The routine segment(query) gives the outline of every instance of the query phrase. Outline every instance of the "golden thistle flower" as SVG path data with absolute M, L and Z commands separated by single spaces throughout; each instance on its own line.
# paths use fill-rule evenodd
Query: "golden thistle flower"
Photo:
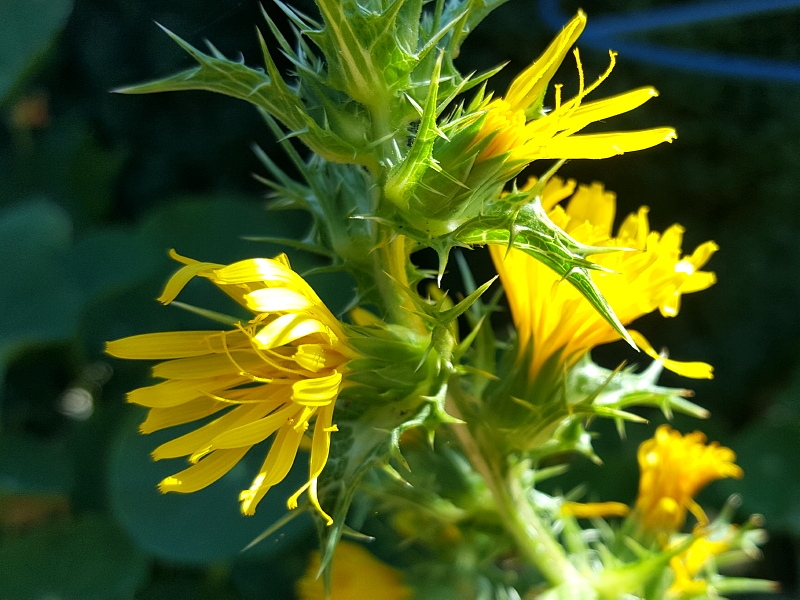
M 252 515 L 267 491 L 286 477 L 313 417 L 309 481 L 288 500 L 289 508 L 296 508 L 299 495 L 307 490 L 311 503 L 330 523 L 317 498 L 317 479 L 327 463 L 335 402 L 342 386 L 348 359 L 355 356 L 341 325 L 306 282 L 292 270 L 284 254 L 272 259 L 256 258 L 228 265 L 200 262 L 172 253 L 172 257 L 185 265 L 172 276 L 159 300 L 169 304 L 194 276 L 206 277 L 254 314 L 252 319 L 226 331 L 190 331 L 143 334 L 107 343 L 107 353 L 120 358 L 165 360 L 153 367 L 153 376 L 167 381 L 129 392 L 128 401 L 151 408 L 139 430 L 148 433 L 225 412 L 224 414 L 191 432 L 159 446 L 153 453 L 154 460 L 187 456 L 191 466 L 159 483 L 161 492 L 194 492 L 212 484 L 230 470 L 253 446 L 275 435 L 265 461 L 250 487 L 239 495 L 243 514 Z
M 607 78 L 614 66 L 615 54 L 610 52 L 611 63 L 607 71 L 594 83 L 586 88 L 578 51 L 574 52 L 579 74 L 579 89 L 577 97 L 562 103 L 560 85 L 555 86 L 555 108 L 543 116 L 540 103 L 548 84 L 570 49 L 584 29 L 587 17 L 580 11 L 554 40 L 542 56 L 515 78 L 504 97 L 492 100 L 484 105 L 485 117 L 477 140 L 492 137 L 478 158 L 482 160 L 507 153 L 512 161 L 530 162 L 538 159 L 605 158 L 631 151 L 641 150 L 675 139 L 677 133 L 671 128 L 659 128 L 637 131 L 574 135 L 589 124 L 633 110 L 657 94 L 655 89 L 648 87 L 634 90 L 598 101 L 581 104 L 582 100 Z
M 402 573 L 376 559 L 373 555 L 357 544 L 341 541 L 336 548 L 333 560 L 332 579 L 330 596 L 326 596 L 322 580 L 318 576 L 320 565 L 320 552 L 312 553 L 306 572 L 296 583 L 296 593 L 299 600 L 350 600 L 364 598 L 375 600 L 404 600 L 412 596 L 412 589 L 402 584 Z
M 697 518 L 701 526 L 705 526 L 709 521 L 703 510 L 694 500 L 694 496 L 709 483 L 715 480 L 729 477 L 738 478 L 743 476 L 743 470 L 734 463 L 735 452 L 714 442 L 706 446 L 706 436 L 698 431 L 683 436 L 665 424 L 658 428 L 654 437 L 642 443 L 638 451 L 638 460 L 640 471 L 640 483 L 635 508 L 639 521 L 646 530 L 657 533 L 674 533 L 684 524 L 687 509 Z
M 646 206 L 626 218 L 614 238 L 612 231 L 617 199 L 600 184 L 582 185 L 575 191 L 575 182 L 552 178 L 542 192 L 542 203 L 552 221 L 578 242 L 595 246 L 618 247 L 622 251 L 594 255 L 592 260 L 608 271 L 592 271 L 590 275 L 624 326 L 657 309 L 667 318 L 678 314 L 682 294 L 702 290 L 715 283 L 715 274 L 700 270 L 718 248 L 713 242 L 704 242 L 689 256 L 681 257 L 682 227 L 674 224 L 662 234 L 650 231 Z M 619 335 L 575 288 L 539 261 L 521 251 L 491 244 L 490 251 L 506 292 L 518 334 L 520 357 L 532 346 L 531 379 L 549 359 L 560 353 L 560 362 L 569 368 L 583 355 L 596 346 L 620 339 Z M 687 377 L 712 378 L 712 369 L 708 364 L 698 362 L 684 363 L 660 357 L 641 334 L 631 330 L 631 336 L 647 354 L 661 361 L 665 367 Z M 558 203 L 571 196 L 565 209 Z

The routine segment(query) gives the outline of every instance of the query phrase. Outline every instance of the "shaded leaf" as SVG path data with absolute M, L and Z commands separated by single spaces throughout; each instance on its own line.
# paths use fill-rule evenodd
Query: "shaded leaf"
M 27 70 L 34 68 L 35 64 L 64 25 L 72 7 L 70 0 L 4 0 L 0 5 L 0 103 L 24 75 Z
M 22 536 L 4 539 L 0 546 L 0 579 L 3 597 L 18 600 L 53 598 L 65 600 L 104 600 L 110 598 L 131 598 L 148 576 L 148 561 L 145 555 L 135 547 L 111 519 L 100 516 L 84 516 L 73 522 L 58 523 L 43 527 Z
M 302 453 L 286 480 L 271 490 L 261 502 L 254 517 L 245 517 L 239 511 L 238 492 L 249 487 L 264 459 L 267 446 L 262 444 L 253 449 L 224 477 L 209 487 L 191 494 L 161 494 L 156 487 L 161 480 L 185 468 L 186 462 L 179 460 L 153 462 L 149 454 L 156 446 L 195 428 L 195 424 L 144 435 L 137 432 L 138 424 L 144 419 L 144 410 L 132 411 L 120 430 L 109 464 L 109 481 L 112 512 L 138 545 L 157 557 L 174 562 L 200 564 L 236 557 L 256 536 L 286 514 L 286 499 L 306 481 L 308 467 Z M 311 526 L 310 520 L 302 517 L 294 520 L 268 539 L 249 550 L 247 556 L 267 556 L 282 552 Z

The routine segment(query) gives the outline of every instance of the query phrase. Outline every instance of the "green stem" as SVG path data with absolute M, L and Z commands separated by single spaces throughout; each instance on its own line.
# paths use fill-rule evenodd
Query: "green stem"
M 468 426 L 457 424 L 452 427 L 468 459 L 477 472 L 481 474 L 494 499 L 498 514 L 504 524 L 506 531 L 513 539 L 521 556 L 530 564 L 534 565 L 554 587 L 567 583 L 575 583 L 577 587 L 585 587 L 583 578 L 568 558 L 564 549 L 554 538 L 552 534 L 535 512 L 515 470 L 507 466 L 486 440 L 481 441 L 482 436 L 476 437 Z M 462 418 L 451 396 L 447 411 L 456 418 Z
M 582 579 L 576 569 L 568 559 L 563 547 L 557 542 L 536 513 L 513 470 L 509 470 L 501 481 L 506 485 L 499 487 L 501 494 L 495 497 L 501 515 L 506 525 L 506 529 L 512 534 L 519 549 L 524 558 L 537 567 L 549 582 L 555 586 L 568 582 Z

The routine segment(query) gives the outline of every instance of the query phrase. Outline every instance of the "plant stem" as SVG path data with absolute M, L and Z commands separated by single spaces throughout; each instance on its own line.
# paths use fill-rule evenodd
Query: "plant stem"
M 574 582 L 579 587 L 585 586 L 584 579 L 568 559 L 563 547 L 555 540 L 552 534 L 536 513 L 521 483 L 519 475 L 514 468 L 509 468 L 498 458 L 499 454 L 492 451 L 490 443 L 481 436 L 475 436 L 473 430 L 468 426 L 456 424 L 452 428 L 471 464 L 483 478 L 495 501 L 498 514 L 524 560 L 536 567 L 553 586 Z M 452 396 L 448 405 L 448 412 L 457 418 L 462 418 Z

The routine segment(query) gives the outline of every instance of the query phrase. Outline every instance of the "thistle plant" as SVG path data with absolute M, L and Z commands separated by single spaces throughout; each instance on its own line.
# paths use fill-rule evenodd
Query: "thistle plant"
M 562 472 L 576 452 L 598 461 L 589 427 L 599 417 L 646 427 L 635 405 L 707 417 L 686 391 L 657 384 L 664 367 L 687 378 L 712 378 L 709 364 L 669 359 L 629 325 L 651 311 L 675 318 L 683 294 L 698 292 L 715 283 L 714 273 L 702 270 L 718 248 L 710 240 L 684 255 L 681 226 L 651 232 L 646 206 L 616 223 L 616 196 L 598 183 L 580 184 L 556 175 L 565 159 L 600 159 L 669 142 L 677 136 L 671 127 L 583 134 L 583 128 L 637 108 L 658 94 L 650 86 L 596 100 L 596 90 L 615 65 L 593 79 L 585 75 L 576 44 L 587 18 L 579 12 L 540 56 L 518 75 L 501 97 L 487 91 L 487 81 L 499 70 L 463 75 L 453 63 L 465 38 L 501 0 L 317 0 L 318 16 L 309 17 L 279 2 L 296 35 L 291 43 L 264 12 L 272 44 L 259 31 L 264 67 L 228 59 L 211 45 L 206 53 L 167 32 L 198 64 L 173 76 L 118 91 L 130 94 L 204 89 L 247 101 L 258 109 L 297 171 L 295 179 L 258 148 L 273 208 L 309 211 L 314 223 L 304 240 L 273 240 L 326 257 L 325 269 L 344 271 L 357 282 L 348 311 L 335 316 L 283 253 L 225 265 L 171 253 L 180 265 L 159 300 L 170 304 L 192 278 L 208 279 L 251 314 L 247 320 L 193 308 L 210 319 L 208 330 L 145 334 L 110 342 L 106 351 L 120 358 L 158 360 L 151 374 L 162 382 L 130 392 L 128 401 L 150 408 L 141 433 L 197 422 L 195 429 L 154 449 L 154 460 L 188 457 L 188 464 L 159 484 L 161 491 L 188 493 L 213 484 L 250 452 L 265 453 L 264 464 L 238 499 L 246 516 L 308 451 L 308 481 L 286 500 L 289 517 L 308 513 L 316 522 L 321 547 L 296 589 L 302 599 L 374 596 L 389 598 L 704 598 L 735 591 L 772 589 L 770 582 L 721 576 L 715 566 L 755 556 L 763 536 L 758 517 L 733 525 L 735 498 L 711 520 L 693 497 L 715 479 L 743 476 L 731 450 L 662 426 L 639 448 L 640 493 L 631 506 L 617 502 L 582 503 L 575 494 L 547 495 L 539 483 Z M 389 524 L 397 538 L 427 558 L 398 572 L 342 538 L 361 525 L 347 514 L 356 497 Z M 642 373 L 624 366 L 609 371 L 591 361 L 595 346 L 623 340 L 654 360 Z M 463 256 L 487 248 L 500 279 L 476 282 Z M 576 63 L 578 94 L 568 100 L 552 78 L 570 54 Z M 505 294 L 514 330 L 502 337 L 491 326 Z M 454 296 L 439 287 L 446 269 L 460 272 L 465 293 Z M 429 272 L 414 264 L 415 251 L 434 250 L 439 268 Z M 289 59 L 292 71 L 281 74 L 272 57 L 276 49 Z

